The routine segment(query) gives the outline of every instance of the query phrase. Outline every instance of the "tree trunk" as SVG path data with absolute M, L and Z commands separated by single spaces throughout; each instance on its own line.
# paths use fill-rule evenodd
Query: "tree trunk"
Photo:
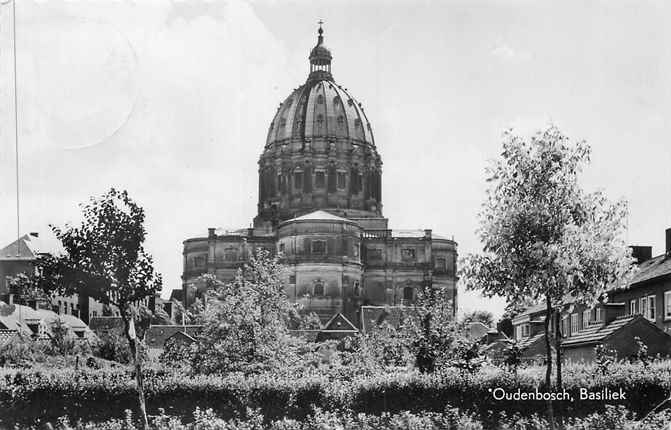
M 546 315 L 544 323 L 545 342 L 546 348 L 546 374 L 545 383 L 546 389 L 550 389 L 551 385 L 552 365 L 552 357 L 550 335 L 550 325 L 552 317 L 552 307 L 549 295 L 546 299 Z
M 558 310 L 556 316 L 554 323 L 555 325 L 555 337 L 556 359 L 556 363 L 557 371 L 556 376 L 556 382 L 557 390 L 560 391 L 562 390 L 562 370 L 561 347 L 562 337 L 561 333 L 560 324 L 560 313 Z
M 546 354 L 546 370 L 545 389 L 550 392 L 551 389 L 552 359 L 550 335 L 550 325 L 552 318 L 552 306 L 549 294 L 546 298 L 546 315 L 544 323 Z M 550 423 L 550 428 L 554 430 L 555 428 L 553 405 L 551 400 L 547 400 L 548 414 L 548 419 Z
M 138 350 L 136 342 L 136 336 L 131 337 L 129 332 L 130 326 L 130 321 L 123 315 L 126 314 L 122 311 L 121 313 L 124 324 L 126 337 L 129 342 L 129 345 L 134 362 L 135 374 L 139 403 L 143 426 L 144 429 L 149 428 L 148 419 L 146 411 L 146 405 L 144 393 L 143 378 L 142 374 L 141 361 L 140 357 L 138 355 Z M 130 318 L 133 318 L 132 314 Z

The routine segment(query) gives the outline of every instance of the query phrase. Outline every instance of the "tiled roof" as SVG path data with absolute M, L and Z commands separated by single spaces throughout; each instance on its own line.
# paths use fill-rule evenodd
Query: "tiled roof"
M 671 257 L 667 257 L 666 254 L 662 254 L 640 264 L 638 273 L 634 276 L 629 285 L 632 286 L 636 284 L 650 280 L 659 277 L 671 274 Z
M 173 301 L 182 302 L 183 300 L 183 290 L 180 288 L 171 290 L 170 299 L 168 300 Z
M 37 236 L 37 237 L 30 234 L 26 234 L 18 239 L 19 243 L 19 255 L 17 256 L 16 240 L 11 243 L 0 250 L 0 260 L 14 260 L 18 259 L 27 260 L 31 260 L 36 258 L 41 254 L 50 254 L 55 255 L 62 254 L 64 250 L 59 240 L 53 234 L 48 233 Z
M 121 317 L 115 316 L 97 316 L 90 318 L 89 325 L 90 329 L 96 332 L 113 331 L 123 331 L 123 321 Z
M 544 338 L 545 335 L 544 332 L 539 332 L 541 333 L 538 333 L 533 336 L 526 338 L 520 342 L 518 346 L 519 346 L 520 350 L 526 349 L 527 348 L 531 346 L 538 341 Z
M 394 327 L 398 327 L 401 322 L 403 311 L 403 307 L 399 306 L 361 306 L 362 330 L 364 332 L 368 332 L 374 327 L 386 321 Z
M 0 345 L 4 344 L 11 341 L 12 340 L 19 335 L 17 330 L 0 329 Z
M 563 347 L 591 343 L 601 342 L 607 337 L 614 333 L 638 318 L 641 318 L 646 321 L 643 317 L 639 315 L 632 316 L 618 317 L 610 323 L 608 325 L 591 327 L 581 331 L 575 336 L 569 337 L 562 342 Z
M 178 332 L 183 332 L 192 337 L 198 334 L 202 329 L 202 325 L 151 325 L 145 334 L 145 338 L 148 348 L 162 348 L 167 340 Z

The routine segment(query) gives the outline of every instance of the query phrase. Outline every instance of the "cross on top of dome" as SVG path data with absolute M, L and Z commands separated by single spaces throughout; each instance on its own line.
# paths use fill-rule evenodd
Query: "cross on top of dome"
M 330 51 L 324 44 L 323 29 L 322 27 L 323 21 L 319 19 L 318 24 L 319 24 L 317 45 L 311 50 L 309 58 L 310 62 L 310 74 L 307 80 L 320 79 L 333 80 L 331 73 L 331 64 L 332 56 Z

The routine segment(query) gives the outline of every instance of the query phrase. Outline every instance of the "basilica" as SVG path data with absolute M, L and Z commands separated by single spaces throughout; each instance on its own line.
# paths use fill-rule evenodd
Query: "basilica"
M 306 81 L 282 102 L 270 124 L 266 141 L 258 163 L 259 183 L 258 211 L 251 228 L 228 230 L 209 228 L 207 236 L 190 238 L 183 242 L 182 300 L 186 306 L 202 292 L 195 279 L 207 272 L 222 280 L 230 280 L 255 250 L 264 248 L 279 254 L 288 268 L 286 291 L 291 299 L 301 303 L 306 311 L 317 313 L 326 331 L 336 318 L 338 327 L 347 326 L 353 330 L 363 327 L 366 308 L 406 306 L 412 304 L 419 289 L 427 286 L 444 287 L 452 291 L 452 310 L 456 313 L 457 300 L 456 275 L 457 245 L 454 240 L 434 234 L 431 229 L 391 230 L 383 213 L 381 185 L 382 165 L 371 126 L 361 104 L 342 86 L 335 82 L 331 69 L 332 53 L 324 44 L 323 30 L 320 25 L 317 43 L 309 54 L 310 72 Z

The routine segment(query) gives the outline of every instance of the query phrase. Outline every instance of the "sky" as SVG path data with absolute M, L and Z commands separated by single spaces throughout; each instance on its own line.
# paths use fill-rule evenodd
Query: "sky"
M 126 189 L 147 211 L 147 245 L 164 280 L 164 296 L 181 285 L 183 239 L 206 235 L 208 227 L 246 228 L 256 213 L 257 167 L 269 124 L 280 102 L 307 79 L 309 51 L 316 42 L 317 20 L 324 19 L 325 43 L 333 51 L 333 77 L 364 105 L 384 164 L 382 186 L 384 213 L 393 228 L 427 228 L 458 241 L 460 256 L 480 251 L 477 214 L 484 199 L 484 168 L 500 151 L 503 131 L 510 128 L 524 136 L 553 123 L 574 140 L 586 140 L 593 148 L 592 160 L 580 181 L 587 190 L 603 189 L 610 198 L 630 201 L 628 243 L 654 246 L 653 254 L 663 253 L 665 228 L 671 227 L 671 151 L 667 140 L 671 132 L 671 29 L 666 22 L 671 5 L 663 1 L 333 1 L 76 1 L 17 1 L 17 51 L 21 232 L 48 232 L 48 225 L 79 221 L 78 204 L 113 187 Z M 0 5 L 0 245 L 5 246 L 16 238 L 11 5 Z M 484 308 L 500 315 L 504 306 L 503 299 L 487 299 L 460 288 L 460 312 Z

